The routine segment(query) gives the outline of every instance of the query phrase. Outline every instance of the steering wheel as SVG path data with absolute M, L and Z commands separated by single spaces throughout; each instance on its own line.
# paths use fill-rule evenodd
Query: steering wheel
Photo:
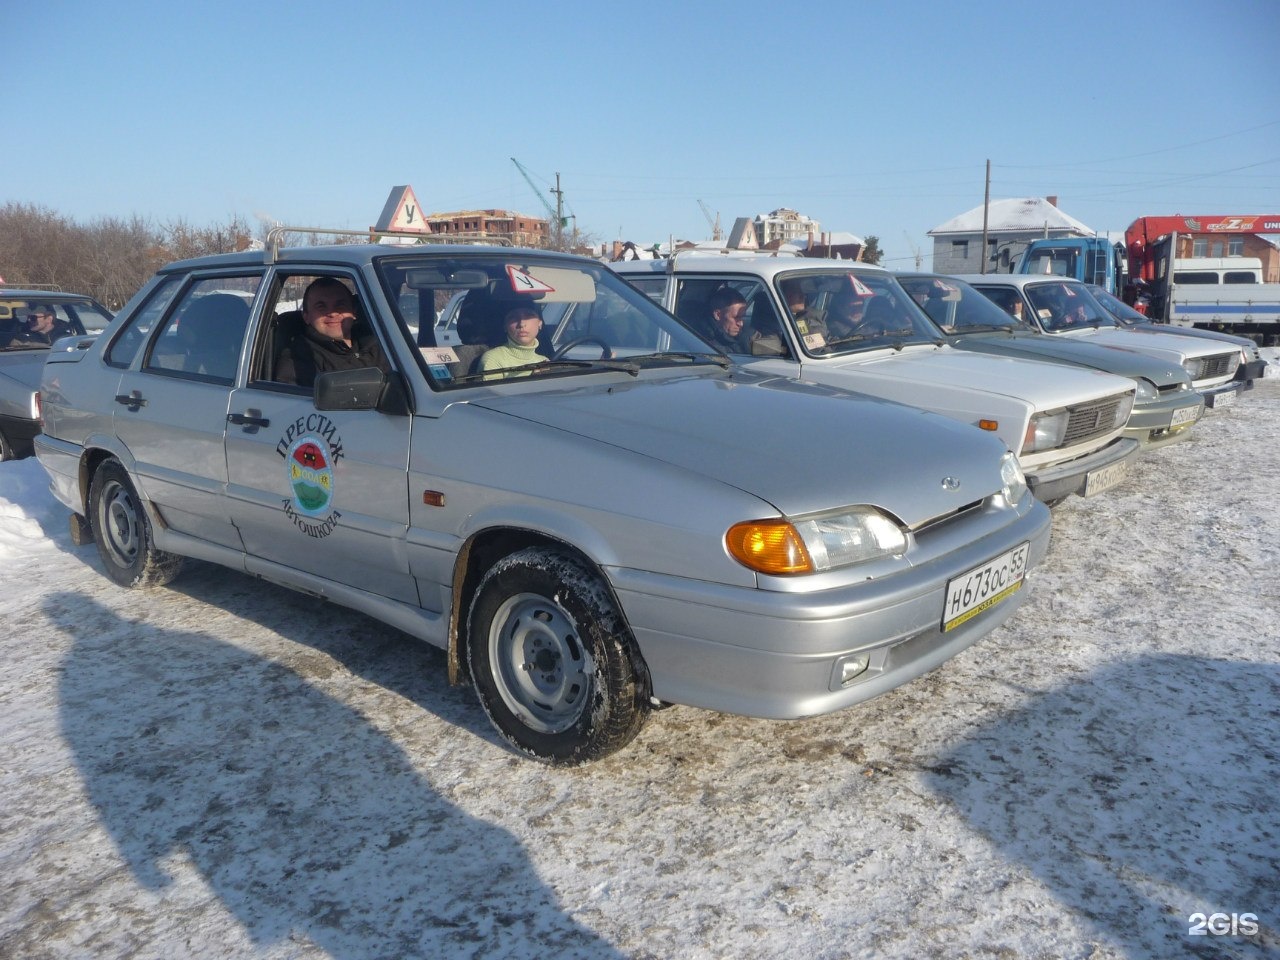
M 600 359 L 612 359 L 613 355 L 610 345 L 598 336 L 589 335 L 574 339 L 558 347 L 551 356 L 550 360 L 560 360 L 574 347 L 588 343 L 595 343 L 602 348 L 602 355 Z

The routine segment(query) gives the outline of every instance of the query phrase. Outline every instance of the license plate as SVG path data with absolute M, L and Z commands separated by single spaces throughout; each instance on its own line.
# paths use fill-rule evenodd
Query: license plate
M 1214 396 L 1212 405 L 1214 409 L 1218 409 L 1230 406 L 1235 403 L 1237 395 L 1236 391 L 1228 391 Z
M 1174 411 L 1171 419 L 1170 428 L 1176 428 L 1186 424 L 1193 423 L 1197 420 L 1201 408 L 1198 406 L 1188 406 Z
M 1086 477 L 1084 496 L 1088 497 L 1114 486 L 1126 478 L 1129 470 L 1129 463 L 1126 459 L 1088 473 Z
M 1023 583 L 1029 552 L 1028 541 L 986 563 L 950 580 L 948 584 L 941 629 L 946 632 L 963 624 L 975 616 L 993 607 L 1019 590 Z

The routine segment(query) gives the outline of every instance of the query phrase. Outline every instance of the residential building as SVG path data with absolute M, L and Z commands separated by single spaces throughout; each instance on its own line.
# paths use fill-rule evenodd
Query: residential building
M 928 231 L 934 242 L 933 269 L 940 273 L 984 273 L 1011 272 L 1025 248 L 1032 240 L 1044 238 L 1095 236 L 1095 230 L 1058 209 L 1056 195 L 1043 198 L 1011 198 L 991 201 L 986 208 L 986 244 L 983 248 L 984 207 L 980 205 Z

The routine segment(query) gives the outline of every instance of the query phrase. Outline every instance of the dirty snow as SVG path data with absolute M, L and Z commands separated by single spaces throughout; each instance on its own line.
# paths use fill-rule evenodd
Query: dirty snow
M 1073 958 L 1280 957 L 1280 379 L 1268 379 L 1231 410 L 1208 416 L 1186 443 L 1146 455 L 1124 487 L 1055 510 L 1051 550 L 1025 606 L 1007 625 L 928 676 L 867 704 L 827 717 L 782 724 L 680 708 L 659 712 L 625 752 L 587 768 L 557 771 L 516 757 L 496 739 L 470 691 L 447 686 L 443 654 L 364 617 L 216 567 L 195 563 L 169 589 L 122 591 L 104 577 L 95 549 L 74 547 L 36 461 L 0 464 L 0 555 L 4 562 L 0 664 L 0 957 L 9 958 L 727 958 L 962 957 Z M 1196 913 L 1252 914 L 1258 934 L 1188 936 Z

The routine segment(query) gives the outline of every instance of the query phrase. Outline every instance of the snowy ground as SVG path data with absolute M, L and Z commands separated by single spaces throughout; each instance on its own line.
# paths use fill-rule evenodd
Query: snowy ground
M 659 712 L 625 752 L 586 769 L 557 771 L 518 758 L 498 743 L 469 691 L 446 685 L 443 655 L 364 617 L 198 562 L 169 589 L 126 592 L 105 579 L 95 550 L 74 548 L 36 461 L 0 464 L 0 607 L 6 628 L 0 643 L 0 958 L 192 958 L 732 958 L 957 957 L 1066 958 L 1280 957 L 1280 379 L 1268 379 L 1231 410 L 1207 417 L 1188 442 L 1144 457 L 1126 486 L 1055 510 L 1052 547 L 1027 603 L 1010 623 L 928 676 L 864 706 L 801 723 L 757 721 L 681 708 Z M 1237 914 L 1257 915 L 1254 936 L 1189 936 L 1195 914 Z

